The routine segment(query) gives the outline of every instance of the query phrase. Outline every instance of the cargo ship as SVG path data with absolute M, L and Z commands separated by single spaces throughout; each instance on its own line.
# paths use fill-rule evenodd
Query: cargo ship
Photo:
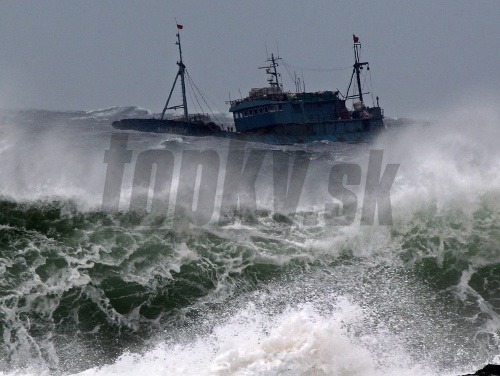
M 176 43 L 179 51 L 178 71 L 161 115 L 158 119 L 124 119 L 112 122 L 112 126 L 116 129 L 175 134 L 189 136 L 209 136 L 275 144 L 285 144 L 306 143 L 324 140 L 343 142 L 361 142 L 373 138 L 380 130 L 384 129 L 383 114 L 378 97 L 372 107 L 364 105 L 364 96 L 370 92 L 362 92 L 361 75 L 364 69 L 369 70 L 369 63 L 360 61 L 361 44 L 358 37 L 353 34 L 354 62 L 351 78 L 346 94 L 342 95 L 339 90 L 331 91 L 307 92 L 296 85 L 296 92 L 284 91 L 277 68 L 281 59 L 273 54 L 267 59 L 268 65 L 259 68 L 265 69 L 269 83 L 267 87 L 251 89 L 247 97 L 227 102 L 230 106 L 229 112 L 233 114 L 234 125 L 224 127 L 212 121 L 208 114 L 189 114 L 186 97 L 186 67 L 183 61 L 180 34 L 183 25 L 177 25 Z M 182 105 L 169 106 L 173 91 L 179 79 L 182 92 Z M 165 111 L 183 109 L 183 115 L 166 119 Z M 346 106 L 347 100 L 352 100 L 352 110 Z

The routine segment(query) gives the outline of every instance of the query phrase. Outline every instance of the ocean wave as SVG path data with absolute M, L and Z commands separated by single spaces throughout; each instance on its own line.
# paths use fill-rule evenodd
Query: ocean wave
M 202 338 L 190 344 L 173 346 L 162 344 L 142 354 L 128 352 L 124 354 L 112 365 L 96 368 L 80 373 L 81 376 L 100 375 L 124 375 L 145 373 L 177 375 L 211 375 L 215 376 L 230 375 L 372 375 L 428 375 L 424 370 L 404 363 L 404 353 L 397 357 L 399 367 L 394 364 L 382 364 L 372 346 L 377 339 L 367 336 L 361 338 L 357 336 L 355 328 L 363 319 L 363 310 L 344 299 L 336 299 L 328 311 L 319 312 L 309 304 L 294 308 L 285 309 L 280 315 L 270 315 L 257 308 L 255 304 L 250 303 L 230 319 L 214 328 L 209 338 Z
M 252 222 L 220 224 L 216 221 L 183 231 L 173 231 L 174 218 L 169 211 L 157 217 L 125 211 L 114 213 L 99 210 L 105 173 L 104 152 L 109 148 L 110 118 L 143 109 L 125 107 L 86 112 L 24 111 L 8 119 L 1 145 L 0 218 L 0 327 L 4 341 L 0 344 L 0 373 L 72 374 L 87 370 L 87 375 L 116 373 L 223 374 L 247 375 L 277 372 L 296 374 L 455 374 L 493 360 L 500 352 L 500 251 L 500 186 L 497 118 L 481 108 L 470 114 L 455 111 L 440 119 L 440 123 L 404 125 L 371 145 L 335 145 L 328 143 L 273 147 L 257 145 L 268 150 L 305 151 L 311 162 L 309 186 L 304 189 L 296 216 L 273 214 L 272 164 L 263 165 L 262 184 Z M 370 149 L 384 149 L 384 162 L 401 164 L 391 192 L 393 226 L 329 226 L 324 220 L 327 174 L 333 164 L 344 162 L 359 163 L 364 170 Z M 218 139 L 171 139 L 165 146 L 165 135 L 133 133 L 129 146 L 136 151 L 175 145 L 175 152 L 201 148 L 221 151 L 225 148 Z M 122 202 L 130 198 L 130 185 L 124 184 Z M 132 165 L 123 181 L 132 182 Z
M 198 312 L 223 307 L 227 302 L 268 285 L 304 274 L 332 270 L 337 273 L 344 268 L 356 267 L 363 270 L 390 268 L 409 275 L 432 290 L 438 300 L 463 312 L 461 318 L 490 337 L 490 346 L 500 346 L 494 342 L 499 329 L 497 291 L 494 286 L 499 286 L 498 227 L 500 213 L 491 208 L 485 198 L 485 204 L 471 215 L 455 209 L 441 215 L 433 208 L 423 209 L 409 222 L 386 231 L 358 227 L 328 228 L 320 223 L 310 227 L 298 226 L 290 228 L 287 221 L 275 221 L 272 212 L 261 212 L 253 226 L 210 226 L 179 234 L 172 230 L 170 216 L 160 217 L 154 221 L 134 213 L 80 212 L 72 201 L 0 202 L 1 287 L 0 312 L 5 341 L 1 356 L 10 360 L 9 367 L 24 367 L 36 360 L 50 369 L 64 369 L 69 361 L 75 367 L 72 350 L 67 345 L 76 340 L 94 355 L 80 362 L 83 369 L 99 359 L 113 360 L 113 355 L 150 338 L 158 330 L 165 330 L 174 322 L 195 325 Z M 227 353 L 213 364 L 221 372 L 228 361 L 250 365 L 252 357 Z M 103 351 L 89 350 L 99 343 L 107 344 Z M 112 341 L 118 334 L 121 338 L 119 345 Z M 68 333 L 77 333 L 76 338 Z
M 145 118 L 152 117 L 153 113 L 148 110 L 135 106 L 125 106 L 123 107 L 112 107 L 110 108 L 86 111 L 82 115 L 71 118 L 72 121 L 79 120 L 90 120 L 109 121 L 120 120 L 124 118 Z

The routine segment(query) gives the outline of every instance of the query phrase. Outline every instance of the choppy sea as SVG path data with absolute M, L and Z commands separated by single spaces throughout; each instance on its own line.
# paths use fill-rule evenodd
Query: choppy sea
M 109 122 L 125 116 L 150 116 L 147 111 L 132 107 L 87 112 L 83 111 L 0 110 L 0 374 L 7 375 L 371 375 L 459 375 L 500 359 L 500 116 L 493 107 L 451 111 L 429 122 L 398 120 L 374 142 L 351 145 L 325 142 L 286 146 L 248 144 L 241 147 L 266 151 L 255 184 L 256 205 L 234 221 L 220 221 L 217 214 L 221 204 L 228 150 L 228 140 L 129 132 L 128 147 L 134 154 L 125 166 L 118 212 L 101 209 L 107 169 L 105 154 L 114 131 Z M 178 189 L 182 155 L 185 150 L 214 150 L 221 162 L 211 173 L 218 174 L 218 187 L 211 221 L 179 231 L 175 226 L 175 205 L 182 205 Z M 145 150 L 168 150 L 176 157 L 169 208 L 154 216 L 128 211 L 137 156 Z M 383 150 L 383 163 L 400 165 L 390 191 L 392 224 L 363 225 L 360 220 L 369 155 L 372 150 Z M 288 216 L 276 213 L 272 154 L 276 151 L 307 157 L 309 166 L 296 211 Z M 337 226 L 327 220 L 326 206 L 336 202 L 328 188 L 332 166 L 343 163 L 358 165 L 363 175 L 360 184 L 348 187 L 358 198 L 357 215 L 351 225 Z M 195 192 L 205 189 L 201 182 Z

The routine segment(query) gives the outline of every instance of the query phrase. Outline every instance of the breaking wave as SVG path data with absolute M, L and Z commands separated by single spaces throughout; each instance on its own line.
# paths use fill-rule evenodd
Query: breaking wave
M 347 145 L 324 143 L 280 148 L 306 151 L 314 164 L 298 214 L 288 217 L 271 212 L 263 199 L 252 224 L 220 224 L 215 222 L 183 232 L 173 231 L 171 212 L 154 219 L 125 210 L 113 214 L 99 209 L 105 171 L 102 154 L 109 146 L 110 126 L 75 119 L 75 112 L 45 117 L 46 123 L 19 122 L 14 129 L 15 119 L 31 119 L 27 114 L 9 114 L 0 130 L 6 136 L 0 144 L 1 173 L 0 228 L 0 330 L 2 334 L 0 372 L 7 374 L 58 374 L 107 375 L 120 374 L 257 375 L 436 375 L 465 373 L 495 359 L 500 353 L 500 165 L 498 115 L 490 109 L 480 108 L 473 114 L 451 111 L 436 124 L 414 124 L 394 128 L 372 145 Z M 393 226 L 327 226 L 323 218 L 324 198 L 318 182 L 333 163 L 354 161 L 365 167 L 369 149 L 384 149 L 384 162 L 401 164 L 391 191 Z M 134 150 L 160 147 L 225 149 L 217 140 L 179 140 L 170 136 L 131 133 L 131 146 Z M 122 110 L 100 110 L 88 116 L 110 119 Z M 57 124 L 79 123 L 78 133 L 72 127 L 58 128 Z M 307 204 L 308 198 L 319 212 L 316 216 Z M 47 115 L 31 113 L 32 120 Z

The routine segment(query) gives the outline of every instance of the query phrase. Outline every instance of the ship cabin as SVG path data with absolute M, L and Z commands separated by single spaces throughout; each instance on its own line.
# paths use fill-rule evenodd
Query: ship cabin
M 353 114 L 345 107 L 345 100 L 340 99 L 339 92 L 328 91 L 309 93 L 284 93 L 277 87 L 265 87 L 251 90 L 248 97 L 240 100 L 231 101 L 229 111 L 233 113 L 236 132 L 256 132 L 275 125 L 298 124 L 331 122 L 340 119 L 350 118 Z
M 359 38 L 353 36 L 354 42 L 355 62 L 347 94 L 341 98 L 339 91 L 302 92 L 298 90 L 294 93 L 282 91 L 282 85 L 279 81 L 280 74 L 277 72 L 278 62 L 282 58 L 272 55 L 267 59 L 268 65 L 259 68 L 264 70 L 268 76 L 269 87 L 251 89 L 248 97 L 237 100 L 231 101 L 229 111 L 233 113 L 236 132 L 275 133 L 301 132 L 310 133 L 327 132 L 326 128 L 332 133 L 345 133 L 371 130 L 371 120 L 378 120 L 378 125 L 382 124 L 383 112 L 379 106 L 377 97 L 377 106 L 365 107 L 363 100 L 363 93 L 361 83 L 360 72 L 368 63 L 359 61 Z M 358 93 L 353 95 L 348 95 L 355 76 L 356 78 Z M 346 108 L 346 99 L 354 99 L 352 112 Z

